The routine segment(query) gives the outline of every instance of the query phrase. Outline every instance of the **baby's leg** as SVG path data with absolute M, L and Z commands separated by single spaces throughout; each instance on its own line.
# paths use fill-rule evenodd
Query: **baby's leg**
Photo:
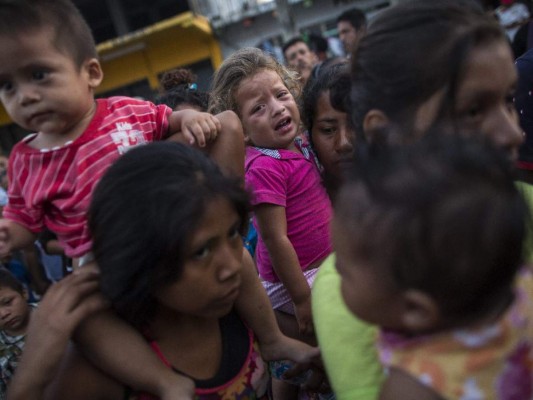
M 176 373 L 161 362 L 140 334 L 132 327 L 113 314 L 109 309 L 98 313 L 90 317 L 77 329 L 75 338 L 82 351 L 94 364 L 114 377 L 119 381 L 137 390 L 149 393 L 166 400 L 177 399 L 193 399 L 194 385 L 190 379 Z

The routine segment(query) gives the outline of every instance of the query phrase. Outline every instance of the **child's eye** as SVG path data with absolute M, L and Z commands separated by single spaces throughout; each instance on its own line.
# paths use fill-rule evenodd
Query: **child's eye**
M 0 82 L 0 91 L 4 92 L 8 92 L 12 90 L 13 89 L 13 85 L 12 82 L 6 81 L 2 82 Z
M 193 254 L 193 258 L 197 260 L 205 259 L 208 256 L 210 252 L 210 250 L 208 246 L 203 246 L 205 247 L 200 248 Z
M 263 104 L 259 104 L 261 105 L 258 105 L 252 108 L 252 113 L 255 113 L 261 110 L 265 107 Z
M 471 119 L 473 119 L 477 117 L 481 114 L 482 110 L 480 105 L 478 104 L 473 104 L 473 105 L 469 107 L 466 111 L 466 116 Z
M 240 238 L 240 232 L 238 228 L 238 226 L 235 226 L 229 231 L 228 236 L 231 239 Z
M 36 80 L 37 81 L 43 80 L 48 76 L 48 72 L 41 70 L 37 71 L 32 72 L 32 79 Z
M 332 135 L 336 133 L 336 127 L 331 127 L 331 126 L 329 127 L 324 127 L 320 128 L 320 133 L 324 135 Z
M 282 91 L 278 93 L 278 98 L 282 98 L 288 95 L 290 93 L 287 91 Z
M 9 299 L 4 299 L 1 304 L 4 306 L 8 306 L 12 303 L 13 299 L 14 298 L 7 298 Z

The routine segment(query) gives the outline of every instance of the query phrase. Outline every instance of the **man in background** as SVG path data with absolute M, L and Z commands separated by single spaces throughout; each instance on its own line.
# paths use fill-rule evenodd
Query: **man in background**
M 337 25 L 338 35 L 343 45 L 345 53 L 349 57 L 351 56 L 361 38 L 366 32 L 367 21 L 366 16 L 360 9 L 355 8 L 343 12 L 337 19 Z
M 319 62 L 317 55 L 312 51 L 302 37 L 294 37 L 286 42 L 282 47 L 285 60 L 287 66 L 297 71 L 300 75 L 302 80 L 302 84 L 306 83 L 310 77 L 314 66 Z

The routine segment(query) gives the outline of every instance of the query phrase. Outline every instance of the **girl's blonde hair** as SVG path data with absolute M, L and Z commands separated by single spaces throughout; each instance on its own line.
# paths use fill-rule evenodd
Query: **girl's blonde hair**
M 301 86 L 299 82 L 297 73 L 289 70 L 281 64 L 272 56 L 257 48 L 248 47 L 238 50 L 226 59 L 215 73 L 210 98 L 208 112 L 216 114 L 230 109 L 240 115 L 238 107 L 234 95 L 241 82 L 245 79 L 253 76 L 263 70 L 270 70 L 276 72 L 292 95 L 297 99 L 301 90 Z

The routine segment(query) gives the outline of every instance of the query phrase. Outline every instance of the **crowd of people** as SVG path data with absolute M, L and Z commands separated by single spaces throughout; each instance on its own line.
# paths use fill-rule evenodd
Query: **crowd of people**
M 296 36 L 283 45 L 285 65 L 259 48 L 243 48 L 228 56 L 215 72 L 209 92 L 200 92 L 194 72 L 181 68 L 164 73 L 155 102 L 125 97 L 94 98 L 103 75 L 89 27 L 71 0 L 0 0 L 0 100 L 13 121 L 32 133 L 12 148 L 7 169 L 7 196 L 0 221 L 0 257 L 6 260 L 18 251 L 61 254 L 56 276 L 38 259 L 26 285 L 6 267 L 0 268 L 0 399 L 344 399 L 348 400 L 395 399 L 529 399 L 533 397 L 533 171 L 532 131 L 533 49 L 516 57 L 511 44 L 529 22 L 529 10 L 522 2 L 503 1 L 495 7 L 475 0 L 408 0 L 380 11 L 370 22 L 359 8 L 346 11 L 337 18 L 337 31 L 347 56 L 326 58 L 323 48 Z M 44 282 L 34 298 L 35 282 Z M 511 24 L 509 14 L 521 15 Z

